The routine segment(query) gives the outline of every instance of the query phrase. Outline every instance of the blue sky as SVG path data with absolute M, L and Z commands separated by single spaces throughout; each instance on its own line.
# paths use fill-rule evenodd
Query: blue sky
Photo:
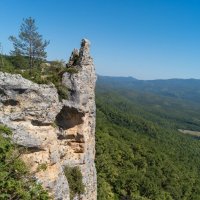
M 123 76 L 132 76 L 139 79 L 178 78 L 200 78 L 200 0 L 75 0 L 0 0 L 0 10 L 0 42 L 3 44 L 4 52 L 7 53 L 12 49 L 12 45 L 8 40 L 9 35 L 17 35 L 23 18 L 32 17 L 35 19 L 40 32 L 44 38 L 50 40 L 50 44 L 47 49 L 48 55 L 48 59 L 63 59 L 67 61 L 73 48 L 79 48 L 80 42 L 82 38 L 87 38 L 92 42 L 91 52 L 94 59 L 97 73 L 102 75 Z

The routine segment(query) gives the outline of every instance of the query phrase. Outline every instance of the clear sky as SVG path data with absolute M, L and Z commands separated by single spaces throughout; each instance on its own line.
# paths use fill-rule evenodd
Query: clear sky
M 95 62 L 97 73 L 102 75 L 123 76 L 132 76 L 139 79 L 180 78 L 200 78 L 200 0 L 74 0 L 0 0 L 0 42 L 3 44 L 4 52 L 8 54 L 12 47 L 7 38 L 11 35 L 17 35 L 23 18 L 32 17 L 36 20 L 36 24 L 44 38 L 50 40 L 50 44 L 47 49 L 49 60 L 60 59 L 68 60 L 68 59 L 73 48 L 79 48 L 80 42 L 82 38 L 87 38 L 92 42 L 91 52 Z

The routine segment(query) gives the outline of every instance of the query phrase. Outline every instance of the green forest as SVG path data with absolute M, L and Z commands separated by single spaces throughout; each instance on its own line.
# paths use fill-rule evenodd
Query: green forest
M 200 106 L 194 101 L 189 101 L 183 98 L 169 95 L 158 94 L 152 93 L 152 83 L 149 87 L 149 91 L 147 84 L 145 92 L 137 88 L 131 89 L 130 85 L 121 85 L 121 79 L 116 78 L 113 84 L 113 78 L 107 77 L 106 81 L 103 77 L 99 77 L 97 84 L 96 98 L 97 110 L 96 150 L 96 164 L 98 175 L 98 199 L 101 200 L 164 200 L 200 200 L 200 143 L 198 139 L 191 136 L 184 135 L 176 131 L 180 128 L 190 130 L 200 130 L 200 111 L 199 113 Z M 186 94 L 187 90 L 181 92 Z M 171 84 L 169 79 L 168 84 Z

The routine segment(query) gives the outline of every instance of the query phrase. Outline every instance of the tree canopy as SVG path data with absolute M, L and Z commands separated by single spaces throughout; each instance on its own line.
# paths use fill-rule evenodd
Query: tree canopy
M 43 39 L 42 35 L 37 31 L 38 29 L 33 18 L 29 17 L 29 18 L 24 19 L 21 25 L 19 33 L 18 38 L 14 36 L 10 36 L 9 38 L 13 43 L 14 50 L 11 53 L 16 56 L 18 56 L 27 57 L 29 61 L 29 67 L 32 68 L 37 64 L 41 62 L 41 60 L 45 59 L 47 55 L 45 49 L 49 43 L 49 41 Z
M 96 162 L 98 181 L 98 200 L 196 200 L 200 199 L 200 174 L 199 170 L 200 164 L 200 146 L 199 139 L 179 133 L 177 129 L 182 128 L 188 130 L 200 130 L 200 111 L 200 106 L 194 102 L 189 102 L 179 98 L 175 98 L 141 92 L 140 90 L 135 90 L 128 86 L 122 88 L 117 84 L 111 86 L 105 82 L 97 80 L 97 93 L 96 97 L 97 111 L 96 146 Z

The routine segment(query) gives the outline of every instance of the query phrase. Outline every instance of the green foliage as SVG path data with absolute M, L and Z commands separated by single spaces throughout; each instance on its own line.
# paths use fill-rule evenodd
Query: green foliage
M 0 69 L 0 71 L 11 73 L 13 73 L 15 69 L 15 68 L 12 64 L 8 58 L 8 56 L 5 56 L 1 55 L 1 58 L 3 62 L 1 62 Z
M 67 166 L 64 168 L 64 172 L 69 184 L 70 192 L 70 199 L 72 199 L 76 196 L 74 195 L 79 195 L 79 196 L 84 193 L 85 187 L 82 181 L 82 174 L 79 167 L 71 167 Z
M 1 125 L 0 125 L 0 134 L 2 134 L 2 133 L 8 136 L 9 136 L 13 133 L 11 131 L 8 127 Z
M 59 98 L 60 100 L 69 98 L 68 97 L 68 88 L 63 85 L 62 82 L 62 77 L 65 72 L 73 73 L 77 73 L 77 70 L 71 71 L 68 68 L 64 67 L 64 65 L 63 61 L 53 61 L 50 63 L 44 63 L 38 67 L 30 68 L 32 69 L 27 68 L 19 67 L 15 65 L 15 62 L 17 62 L 16 57 L 12 56 L 4 56 L 5 66 L 2 68 L 0 68 L 1 71 L 16 74 L 21 74 L 23 77 L 39 84 L 48 84 L 53 83 L 57 89 L 58 90 Z
M 42 35 L 39 34 L 37 30 L 38 28 L 36 27 L 35 20 L 30 17 L 25 19 L 24 19 L 20 27 L 20 31 L 18 37 L 18 38 L 11 36 L 9 38 L 13 44 L 14 50 L 12 51 L 12 55 L 16 57 L 13 62 L 20 61 L 21 65 L 23 62 L 22 63 L 23 55 L 27 57 L 29 62 L 28 63 L 30 68 L 33 68 L 34 66 L 38 66 L 45 57 L 46 59 L 46 54 L 45 49 L 48 45 L 50 41 L 43 40 Z M 17 58 L 21 59 L 19 60 L 15 59 Z
M 17 55 L 7 56 L 6 57 L 7 60 L 14 66 L 15 66 L 16 69 L 27 69 L 29 63 L 27 62 L 29 62 L 27 57 L 22 56 L 18 54 Z
M 70 67 L 66 69 L 67 72 L 71 74 L 78 73 L 78 70 L 77 69 L 73 67 Z
M 37 171 L 45 171 L 47 168 L 47 164 L 45 163 L 41 163 L 43 164 L 39 164 L 37 168 Z
M 68 95 L 68 88 L 63 85 L 62 82 L 62 77 L 65 72 L 67 72 L 67 68 L 65 67 L 64 66 L 64 62 L 62 61 L 54 61 L 49 64 L 51 65 L 47 65 L 43 67 L 42 72 L 43 76 L 40 76 L 44 78 L 42 79 L 49 83 L 52 82 L 56 87 L 57 88 L 60 100 L 63 99 L 67 99 Z
M 8 136 L 12 133 L 9 129 L 4 126 L 0 125 L 0 199 L 5 200 L 9 199 L 36 200 L 45 200 L 49 199 L 49 197 L 46 191 L 38 184 L 33 180 L 31 174 L 29 174 L 28 169 L 24 162 L 19 158 L 20 156 L 20 152 L 18 148 L 10 141 L 9 137 L 3 137 L 3 136 L 7 135 Z
M 189 200 L 200 199 L 200 186 L 199 182 L 200 178 L 200 145 L 199 141 L 190 136 L 183 135 L 177 131 L 180 128 L 200 131 L 200 105 L 175 98 L 165 97 L 149 93 L 143 93 L 140 91 L 134 90 L 129 87 L 120 88 L 116 85 L 109 86 L 109 84 L 97 82 L 97 92 L 96 96 L 97 112 L 96 143 L 96 164 L 98 179 L 98 199 L 101 200 L 107 199 L 112 200 L 153 200 Z

